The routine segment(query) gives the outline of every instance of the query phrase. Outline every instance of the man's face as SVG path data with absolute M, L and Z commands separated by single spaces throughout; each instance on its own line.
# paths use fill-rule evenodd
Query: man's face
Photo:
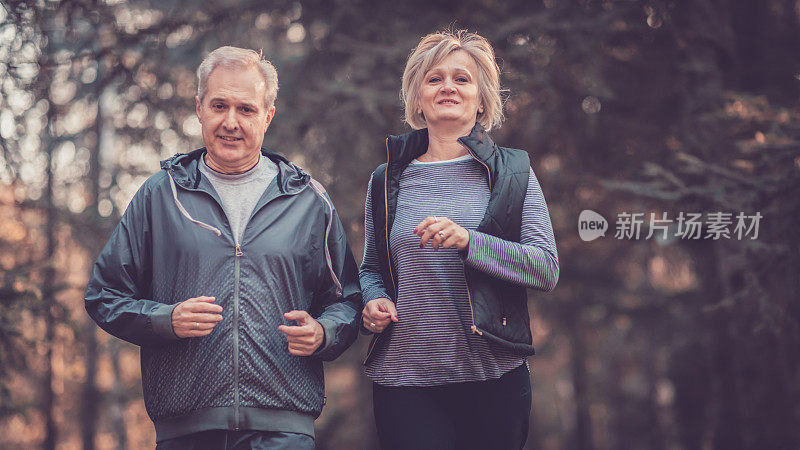
M 274 106 L 267 109 L 265 105 L 266 82 L 256 67 L 238 68 L 216 67 L 207 78 L 207 88 L 204 99 L 196 98 L 196 111 L 202 127 L 202 136 L 208 153 L 206 162 L 214 169 L 226 173 L 242 172 L 253 166 L 259 157 L 264 135 L 271 121 L 275 111 Z

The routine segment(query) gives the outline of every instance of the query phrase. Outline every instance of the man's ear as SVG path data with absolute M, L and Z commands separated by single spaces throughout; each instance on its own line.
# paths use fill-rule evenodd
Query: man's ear
M 202 123 L 201 114 L 202 103 L 199 97 L 197 96 L 195 97 L 196 103 L 196 113 L 199 121 Z
M 266 128 L 268 128 L 274 116 L 276 111 L 276 107 L 273 105 L 269 110 L 266 116 Z

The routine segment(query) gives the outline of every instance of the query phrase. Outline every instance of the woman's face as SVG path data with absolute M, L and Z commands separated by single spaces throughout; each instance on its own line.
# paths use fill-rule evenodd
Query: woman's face
M 466 127 L 471 127 L 476 121 L 479 105 L 479 91 L 476 78 L 478 71 L 477 65 L 471 56 L 463 50 L 457 50 L 449 55 L 437 65 L 431 68 L 423 77 L 420 92 L 420 107 L 428 125 L 444 125 L 448 124 Z

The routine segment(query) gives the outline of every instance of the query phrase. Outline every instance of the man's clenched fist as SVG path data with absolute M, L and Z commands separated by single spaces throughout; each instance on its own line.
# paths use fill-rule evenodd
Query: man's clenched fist
M 213 329 L 223 318 L 221 314 L 223 309 L 221 306 L 214 303 L 216 297 L 201 296 L 188 299 L 178 304 L 173 310 L 171 316 L 173 331 L 179 338 L 200 337 L 210 334 Z
M 282 332 L 286 334 L 288 341 L 288 349 L 291 354 L 301 356 L 308 356 L 314 353 L 322 344 L 324 340 L 324 330 L 321 324 L 305 311 L 299 310 L 294 310 L 283 314 L 286 319 L 297 321 L 298 325 L 294 326 L 281 325 L 277 328 Z

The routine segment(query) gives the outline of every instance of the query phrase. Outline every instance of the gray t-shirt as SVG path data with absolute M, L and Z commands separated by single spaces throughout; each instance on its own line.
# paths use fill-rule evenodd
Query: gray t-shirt
M 245 228 L 256 205 L 266 189 L 278 172 L 278 167 L 274 162 L 262 154 L 257 164 L 246 172 L 234 175 L 221 173 L 213 170 L 206 164 L 204 155 L 199 166 L 200 172 L 207 177 L 218 194 L 222 203 L 222 206 L 230 224 L 236 244 L 240 244 Z

